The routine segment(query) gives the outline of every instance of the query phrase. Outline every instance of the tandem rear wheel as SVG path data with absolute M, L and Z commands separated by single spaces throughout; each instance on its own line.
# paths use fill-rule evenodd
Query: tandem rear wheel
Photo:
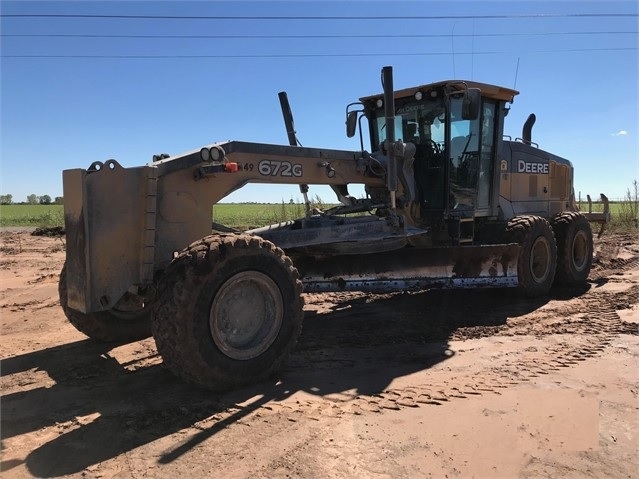
M 551 223 L 555 234 L 558 250 L 557 270 L 555 279 L 555 283 L 559 285 L 574 286 L 585 283 L 589 275 L 593 258 L 593 238 L 590 224 L 585 216 L 577 212 L 565 212 L 556 216 Z
M 302 284 L 297 271 L 288 257 L 272 243 L 256 236 L 227 234 L 208 236 L 194 243 L 180 253 L 167 268 L 161 280 L 152 323 L 153 335 L 165 365 L 178 376 L 189 382 L 211 390 L 223 390 L 265 379 L 277 371 L 296 342 L 301 331 L 303 313 Z
M 523 215 L 511 218 L 506 228 L 504 242 L 511 243 L 518 243 L 521 247 L 517 265 L 518 273 L 518 292 L 522 295 L 528 297 L 535 297 L 542 296 L 548 293 L 553 284 L 557 265 L 557 246 L 553 230 L 549 222 L 544 218 L 532 215 Z

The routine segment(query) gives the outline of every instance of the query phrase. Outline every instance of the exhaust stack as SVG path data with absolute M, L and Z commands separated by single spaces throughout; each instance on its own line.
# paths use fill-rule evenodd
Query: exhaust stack
M 523 143 L 529 145 L 532 143 L 531 136 L 532 128 L 536 120 L 536 117 L 534 113 L 531 113 L 524 124 L 522 131 L 522 139 Z

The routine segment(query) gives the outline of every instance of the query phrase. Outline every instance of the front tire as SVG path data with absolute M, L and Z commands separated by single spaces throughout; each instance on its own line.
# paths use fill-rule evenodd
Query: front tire
M 224 390 L 265 379 L 277 371 L 296 342 L 301 330 L 303 312 L 302 285 L 297 271 L 285 253 L 270 242 L 256 236 L 227 234 L 208 236 L 186 248 L 169 265 L 161 281 L 152 327 L 156 344 L 166 366 L 175 374 L 188 382 L 213 390 Z
M 584 215 L 576 212 L 566 212 L 558 215 L 553 219 L 552 226 L 557 240 L 558 252 L 557 269 L 555 283 L 559 285 L 573 286 L 585 283 L 588 278 L 592 264 L 594 247 L 590 224 Z
M 521 247 L 518 259 L 518 290 L 524 297 L 538 297 L 548 293 L 553 283 L 555 275 L 557 262 L 557 247 L 552 228 L 547 220 L 538 216 L 526 215 L 515 217 L 509 221 L 505 233 L 505 243 L 518 243 Z
M 58 289 L 60 304 L 68 320 L 76 329 L 92 339 L 104 342 L 131 342 L 143 339 L 151 336 L 151 309 L 149 305 L 139 304 L 139 307 L 130 308 L 131 300 L 128 308 L 120 310 L 116 308 L 111 310 L 85 314 L 70 308 L 68 304 L 67 270 L 65 262 L 60 274 Z

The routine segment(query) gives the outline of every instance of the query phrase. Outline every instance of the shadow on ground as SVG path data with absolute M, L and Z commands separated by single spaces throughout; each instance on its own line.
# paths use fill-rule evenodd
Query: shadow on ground
M 382 392 L 395 378 L 430 368 L 450 358 L 448 339 L 459 329 L 506 327 L 507 318 L 525 314 L 538 308 L 552 298 L 522 300 L 497 290 L 489 291 L 426 292 L 411 294 L 347 296 L 345 300 L 334 299 L 328 312 L 307 311 L 302 336 L 280 376 L 271 381 L 223 394 L 214 394 L 185 384 L 156 364 L 130 372 L 108 354 L 115 345 L 102 345 L 86 340 L 5 359 L 2 363 L 3 376 L 35 368 L 46 371 L 56 383 L 53 387 L 31 389 L 3 396 L 1 404 L 1 423 L 3 440 L 64 423 L 59 436 L 34 450 L 26 459 L 26 466 L 33 476 L 48 477 L 77 473 L 91 466 L 178 431 L 219 413 L 230 412 L 226 417 L 165 454 L 158 462 L 168 463 L 248 414 L 270 403 L 283 400 L 299 390 L 320 396 L 355 389 L 360 396 Z M 86 424 L 77 419 L 99 412 L 99 417 Z M 237 405 L 256 397 L 260 397 L 243 408 Z M 3 470 L 17 466 L 15 462 L 3 464 Z

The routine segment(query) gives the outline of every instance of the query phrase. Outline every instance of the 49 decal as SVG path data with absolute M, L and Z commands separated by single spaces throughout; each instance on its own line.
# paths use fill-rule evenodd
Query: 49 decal
M 288 161 L 266 160 L 267 159 L 259 161 L 258 170 L 261 175 L 268 176 L 297 177 L 302 177 L 303 173 L 302 164 L 292 164 Z

